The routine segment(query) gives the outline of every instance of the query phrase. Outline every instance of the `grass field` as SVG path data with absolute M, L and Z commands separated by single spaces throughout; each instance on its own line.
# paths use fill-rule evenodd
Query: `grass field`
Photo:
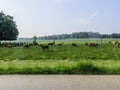
M 67 60 L 65 59 L 70 60 L 84 60 L 82 59 L 87 60 L 120 60 L 120 48 L 115 47 L 109 44 L 104 44 L 98 48 L 90 48 L 86 46 L 83 44 L 78 44 L 78 47 L 75 47 L 70 44 L 65 44 L 65 45 L 61 47 L 62 46 L 50 46 L 49 50 L 41 50 L 43 49 L 39 46 L 31 46 L 30 48 L 16 47 L 11 48 L 5 47 L 0 47 L 0 60 L 6 60 L 4 61 L 15 60 L 47 60 L 45 59 L 50 60 Z
M 16 47 L 9 48 L 7 47 L 0 47 L 0 74 L 120 74 L 120 48 L 116 47 L 113 46 L 108 43 L 110 41 L 114 41 L 118 40 L 119 42 L 119 39 L 103 39 L 102 44 L 99 48 L 90 48 L 84 45 L 85 42 L 94 42 L 101 43 L 100 40 L 101 39 L 67 39 L 65 40 L 57 40 L 55 46 L 50 46 L 49 50 L 41 50 L 43 49 L 39 46 L 31 46 L 30 48 Z M 49 42 L 53 42 L 48 40 L 46 41 L 38 41 L 39 43 L 46 44 Z M 79 47 L 75 47 L 71 45 L 72 42 L 76 43 L 78 46 Z M 56 44 L 63 42 L 64 42 L 64 46 L 59 46 Z

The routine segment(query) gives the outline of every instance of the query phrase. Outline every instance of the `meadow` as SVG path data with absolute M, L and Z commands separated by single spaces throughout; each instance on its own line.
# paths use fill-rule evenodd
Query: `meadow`
M 120 48 L 114 46 L 108 43 L 110 41 L 116 41 L 112 39 L 104 39 L 102 45 L 99 46 L 101 47 L 95 48 L 90 48 L 86 46 L 85 47 L 85 42 L 95 42 L 100 43 L 100 40 L 98 39 L 69 39 L 67 40 L 57 40 L 55 46 L 49 46 L 49 50 L 45 49 L 44 51 L 40 46 L 32 46 L 29 48 L 23 48 L 22 46 L 9 48 L 7 47 L 0 47 L 0 60 L 8 61 L 11 60 L 120 60 Z M 53 41 L 38 41 L 40 45 L 41 44 L 46 44 Z M 75 43 L 79 46 L 77 47 L 75 47 L 71 45 L 71 43 Z M 64 42 L 64 45 L 62 46 L 58 46 L 58 43 L 62 43 L 60 42 Z
M 91 39 L 72 39 L 60 40 L 56 40 L 56 45 L 54 46 L 49 46 L 49 50 L 45 49 L 44 51 L 40 46 L 30 46 L 30 48 L 26 48 L 22 47 L 23 46 L 8 48 L 10 47 L 0 47 L 0 74 L 120 74 L 120 48 L 114 46 L 108 43 L 110 41 L 114 41 L 118 40 L 119 42 L 119 39 L 103 39 L 102 41 L 102 45 L 100 39 L 93 39 L 89 38 Z M 85 42 L 92 42 L 99 43 L 100 45 L 100 47 L 96 48 L 91 48 L 87 46 L 85 46 Z M 42 40 L 37 42 L 40 44 L 46 44 L 50 42 L 54 42 L 51 40 Z M 59 42 L 60 43 L 64 41 L 64 45 L 62 46 L 58 46 Z M 75 43 L 79 46 L 78 47 L 72 46 L 71 43 Z

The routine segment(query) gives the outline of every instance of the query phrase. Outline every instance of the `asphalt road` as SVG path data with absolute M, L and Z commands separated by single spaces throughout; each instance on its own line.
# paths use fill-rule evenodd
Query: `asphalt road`
M 0 90 L 120 90 L 120 75 L 0 75 Z

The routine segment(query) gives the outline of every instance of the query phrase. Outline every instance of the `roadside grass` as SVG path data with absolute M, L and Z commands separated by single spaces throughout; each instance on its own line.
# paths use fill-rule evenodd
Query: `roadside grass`
M 120 74 L 120 61 L 108 60 L 81 60 L 77 61 L 71 60 L 73 61 L 67 60 L 58 60 L 60 61 L 56 60 L 21 60 L 23 61 L 19 60 L 15 60 L 11 61 L 0 61 L 0 74 L 89 74 L 93 75 L 102 74 Z

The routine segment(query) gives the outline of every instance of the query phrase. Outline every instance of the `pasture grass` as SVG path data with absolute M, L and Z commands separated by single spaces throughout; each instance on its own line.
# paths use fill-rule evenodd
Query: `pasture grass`
M 35 60 L 37 61 L 31 60 L 22 60 L 24 61 L 18 60 L 15 60 L 11 61 L 0 61 L 0 74 L 94 74 L 92 75 L 97 74 L 120 74 L 120 61 L 109 60 L 105 61 L 107 60 L 81 60 L 77 61 L 71 60 L 73 61 L 65 60 L 64 61 L 62 60 L 57 61 L 53 60 Z
M 55 46 L 51 46 L 50 45 L 49 50 L 44 50 L 39 46 L 31 46 L 30 48 L 16 47 L 11 48 L 5 47 L 0 47 L 0 60 L 8 61 L 13 60 L 43 60 L 45 59 L 50 60 L 48 59 L 57 60 L 67 60 L 65 59 L 72 60 L 84 60 L 82 59 L 89 60 L 99 60 L 97 59 L 102 60 L 120 60 L 120 48 L 118 48 L 106 43 L 103 43 L 105 44 L 101 44 L 103 45 L 97 48 L 90 48 L 88 47 L 83 44 L 78 44 L 78 47 L 75 47 L 70 44 L 66 44 L 63 46 L 62 47 L 57 45 L 54 47 Z

